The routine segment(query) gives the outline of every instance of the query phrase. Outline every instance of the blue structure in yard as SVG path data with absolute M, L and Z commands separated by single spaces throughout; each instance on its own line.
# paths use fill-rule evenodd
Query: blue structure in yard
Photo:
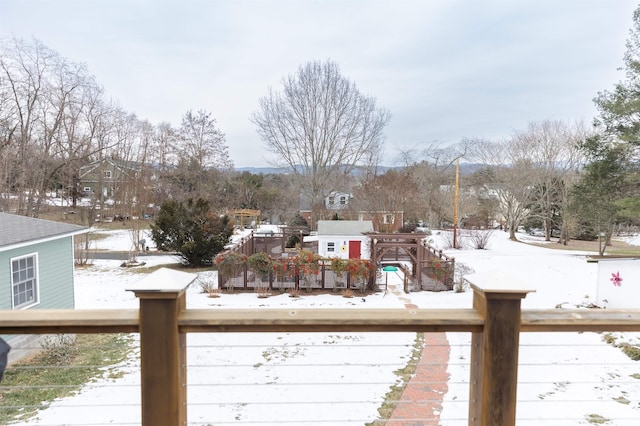
M 36 309 L 74 309 L 74 249 L 73 236 L 88 232 L 88 228 L 70 224 L 4 213 L 0 213 L 0 309 L 9 310 Z M 26 355 L 25 349 L 38 347 L 33 342 L 39 336 L 4 336 L 12 348 L 10 361 Z

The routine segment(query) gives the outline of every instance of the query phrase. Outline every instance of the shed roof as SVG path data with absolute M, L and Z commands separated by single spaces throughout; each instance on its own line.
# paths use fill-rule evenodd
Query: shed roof
M 360 235 L 366 232 L 373 232 L 373 225 L 372 221 L 366 220 L 361 221 L 357 220 L 339 220 L 335 221 L 327 220 L 321 220 L 317 222 L 318 230 L 318 235 Z
M 76 225 L 22 216 L 5 213 L 0 213 L 0 250 L 9 248 L 15 245 L 47 239 L 54 239 L 77 234 L 87 232 L 88 228 L 83 227 Z

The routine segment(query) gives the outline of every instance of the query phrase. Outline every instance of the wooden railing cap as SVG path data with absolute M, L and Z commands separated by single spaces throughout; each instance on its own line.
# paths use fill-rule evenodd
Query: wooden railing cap
M 183 272 L 167 268 L 160 268 L 134 284 L 125 291 L 133 291 L 137 297 L 144 297 L 144 295 L 161 293 L 169 295 L 175 294 L 179 294 L 186 290 L 191 283 L 197 278 L 197 274 Z

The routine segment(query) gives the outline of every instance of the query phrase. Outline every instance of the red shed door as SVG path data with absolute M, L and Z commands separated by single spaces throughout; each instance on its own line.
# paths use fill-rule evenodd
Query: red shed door
M 356 240 L 354 241 L 349 241 L 349 258 L 352 259 L 359 259 L 361 256 L 361 241 Z

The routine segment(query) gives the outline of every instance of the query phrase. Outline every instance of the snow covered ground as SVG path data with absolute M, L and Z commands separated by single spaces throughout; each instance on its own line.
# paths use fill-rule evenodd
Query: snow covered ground
M 307 424 L 311 420 L 331 425 L 362 424 L 375 419 L 386 392 L 398 380 L 393 372 L 408 363 L 415 337 L 413 333 L 378 333 L 344 334 L 332 333 L 188 334 L 188 411 L 190 424 Z M 602 335 L 595 333 L 522 333 L 521 340 L 519 382 L 518 425 L 577 425 L 594 423 L 619 425 L 640 423 L 640 365 L 629 360 L 618 348 L 602 343 Z M 466 277 L 471 281 L 497 278 L 513 280 L 514 286 L 536 290 L 524 299 L 523 308 L 578 307 L 595 298 L 597 263 L 586 263 L 586 253 L 545 249 L 507 240 L 507 234 L 497 231 L 492 234 L 488 250 L 444 250 L 473 272 Z M 420 308 L 471 308 L 472 292 L 413 292 L 399 299 L 402 282 L 400 276 L 391 272 L 387 278 L 392 291 L 349 299 L 331 295 L 304 295 L 294 300 L 281 293 L 262 300 L 252 293 L 223 294 L 220 298 L 207 298 L 195 284 L 187 291 L 187 307 L 216 309 L 277 307 L 350 308 L 402 308 L 408 299 Z M 123 373 L 119 378 L 105 378 L 87 385 L 78 395 L 57 401 L 24 425 L 97 424 L 140 424 L 139 375 L 135 359 L 119 367 Z M 113 309 L 138 307 L 138 301 L 126 288 L 141 279 L 141 275 L 119 267 L 120 261 L 96 260 L 93 266 L 76 270 L 76 305 L 78 309 L 97 308 Z M 441 419 L 441 425 L 465 425 L 468 410 L 469 352 L 470 335 L 466 333 L 446 333 L 451 349 L 449 391 L 445 394 Z M 131 243 L 127 231 L 115 231 L 96 243 L 99 249 L 128 250 Z M 149 256 L 144 259 L 148 265 L 177 262 L 174 256 Z M 638 344 L 637 334 L 614 333 L 627 341 Z M 215 279 L 215 272 L 202 273 L 202 279 Z

